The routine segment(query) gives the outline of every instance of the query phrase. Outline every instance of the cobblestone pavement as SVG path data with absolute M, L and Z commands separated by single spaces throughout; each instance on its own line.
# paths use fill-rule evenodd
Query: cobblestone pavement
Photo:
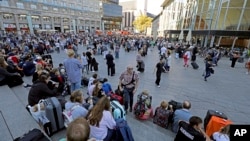
M 215 74 L 208 78 L 207 82 L 203 81 L 202 75 L 204 68 L 203 59 L 198 57 L 197 62 L 200 67 L 198 70 L 193 70 L 191 66 L 188 68 L 183 68 L 183 59 L 178 60 L 174 58 L 174 54 L 172 54 L 171 72 L 162 74 L 161 87 L 159 88 L 154 84 L 155 80 L 154 68 L 159 59 L 158 52 L 156 48 L 153 49 L 148 51 L 148 55 L 144 58 L 145 64 L 145 72 L 139 74 L 140 82 L 136 95 L 145 89 L 149 91 L 153 98 L 152 104 L 153 108 L 157 107 L 163 99 L 168 101 L 172 99 L 178 101 L 188 100 L 192 102 L 191 114 L 204 118 L 207 111 L 209 109 L 217 110 L 225 113 L 234 123 L 241 124 L 250 124 L 250 98 L 249 93 L 250 79 L 250 75 L 246 75 L 246 71 L 243 63 L 237 63 L 235 68 L 230 68 L 230 62 L 228 58 L 222 58 L 215 70 Z M 36 124 L 24 108 L 27 103 L 28 89 L 18 86 L 10 89 L 6 86 L 2 86 L 0 93 L 1 97 L 0 102 L 0 109 L 4 114 L 10 129 L 14 137 L 18 137 L 32 128 L 38 128 L 37 124 Z M 127 118 L 128 123 L 132 130 L 135 141 L 170 141 L 174 139 L 175 135 L 169 130 L 164 129 L 153 124 L 151 119 L 144 121 L 137 120 L 132 113 L 128 113 Z M 100 77 L 107 77 L 112 85 L 113 89 L 117 88 L 119 75 L 124 71 L 125 71 L 128 64 L 132 64 L 135 69 L 136 63 L 135 59 L 136 57 L 137 51 L 132 51 L 128 53 L 121 49 L 119 59 L 115 59 L 116 69 L 116 75 L 113 77 L 107 76 L 107 71 L 106 62 L 102 55 L 96 55 L 96 58 L 99 63 L 99 69 L 98 73 Z M 0 118 L 0 129 L 5 132 L 0 132 L 0 138 L 4 140 L 11 140 L 11 137 L 4 123 L 2 118 Z M 62 51 L 60 54 L 54 53 L 52 54 L 55 68 L 68 56 Z M 52 140 L 57 141 L 66 136 L 66 130 L 63 130 L 52 136 Z M 23 77 L 24 81 L 27 83 L 31 83 L 32 77 Z M 79 53 L 86 50 L 86 47 L 79 47 Z M 84 86 L 83 91 L 85 95 L 87 90 Z M 86 77 L 90 77 L 93 73 L 92 72 Z M 19 130 L 21 126 L 23 130 Z

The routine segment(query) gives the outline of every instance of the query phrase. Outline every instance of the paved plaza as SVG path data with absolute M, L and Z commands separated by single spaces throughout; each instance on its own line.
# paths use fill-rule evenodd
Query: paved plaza
M 155 66 L 159 59 L 158 51 L 155 47 L 153 50 L 149 50 L 147 56 L 143 58 L 145 62 L 145 72 L 139 74 L 139 86 L 136 95 L 145 89 L 149 91 L 153 98 L 152 103 L 154 110 L 160 103 L 164 99 L 168 101 L 172 99 L 178 101 L 188 100 L 192 103 L 191 112 L 192 114 L 204 118 L 207 111 L 209 109 L 217 110 L 226 114 L 234 123 L 241 124 L 250 124 L 250 94 L 249 96 L 250 75 L 245 74 L 246 71 L 243 63 L 237 63 L 235 68 L 230 67 L 230 62 L 228 58 L 222 58 L 216 68 L 215 66 L 215 74 L 208 78 L 207 82 L 204 81 L 202 76 L 204 65 L 202 58 L 197 57 L 197 62 L 200 67 L 198 70 L 193 70 L 191 66 L 187 69 L 183 68 L 183 59 L 174 59 L 174 54 L 172 54 L 172 61 L 170 73 L 162 73 L 161 86 L 159 89 L 155 84 L 155 74 L 153 73 Z M 0 109 L 6 117 L 7 122 L 14 137 L 20 136 L 29 129 L 36 127 L 38 126 L 34 123 L 25 123 L 33 119 L 27 113 L 25 106 L 27 103 L 28 90 L 20 86 L 10 89 L 4 86 L 0 88 Z M 128 113 L 127 118 L 128 124 L 130 125 L 135 141 L 169 141 L 173 140 L 175 135 L 169 130 L 164 129 L 153 124 L 152 119 L 142 121 L 135 119 L 133 113 Z M 116 69 L 116 73 L 114 77 L 107 76 L 107 71 L 106 62 L 101 55 L 96 55 L 96 58 L 99 64 L 99 69 L 98 73 L 100 77 L 107 77 L 112 86 L 113 89 L 117 88 L 119 75 L 125 70 L 128 64 L 132 64 L 136 69 L 136 57 L 137 51 L 132 51 L 128 53 L 121 49 L 119 59 L 115 59 Z M 0 141 L 6 141 L 11 140 L 11 137 L 7 130 L 2 118 L 0 116 Z M 59 54 L 53 53 L 54 66 L 57 67 L 66 57 L 66 53 L 62 52 Z M 52 137 L 52 140 L 57 141 L 61 138 L 65 137 L 65 129 Z M 31 77 L 25 77 L 24 80 L 27 83 L 31 83 Z M 77 51 L 81 53 L 86 50 L 84 46 Z M 87 88 L 83 86 L 83 91 L 86 96 Z M 87 77 L 91 76 L 92 72 Z M 20 116 L 16 114 L 21 113 Z M 19 120 L 22 122 L 17 122 Z

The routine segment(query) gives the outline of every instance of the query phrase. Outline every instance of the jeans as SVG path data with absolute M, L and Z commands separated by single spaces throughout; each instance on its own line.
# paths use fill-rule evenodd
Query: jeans
M 211 74 L 210 70 L 206 70 L 206 73 L 204 78 L 206 78 L 204 79 L 208 78 Z
M 81 88 L 81 80 L 80 82 L 72 83 L 71 84 L 71 92 L 72 92 Z
M 84 71 L 85 69 L 87 74 L 88 74 L 89 68 L 88 67 L 88 63 L 87 65 L 83 65 L 82 72 L 84 75 Z
M 112 129 L 108 129 L 107 135 L 104 140 L 103 138 L 103 141 L 112 141 L 110 140 L 114 139 L 114 135 L 115 131 Z
M 134 88 L 128 88 L 124 87 L 124 92 L 123 96 L 124 98 L 124 102 L 125 110 L 129 109 L 128 108 L 128 104 L 130 104 L 130 108 L 132 109 L 133 103 L 133 90 L 136 88 L 132 87 Z
M 117 51 L 115 51 L 115 58 L 119 58 L 119 52 Z

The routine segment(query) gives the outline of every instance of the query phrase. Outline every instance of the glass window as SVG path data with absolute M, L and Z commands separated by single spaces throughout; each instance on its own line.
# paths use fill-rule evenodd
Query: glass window
M 30 5 L 31 9 L 37 9 L 37 6 L 33 4 Z
M 54 11 L 58 11 L 58 8 L 53 8 Z
M 9 20 L 13 19 L 13 14 L 3 14 L 3 19 L 8 20 Z
M 26 15 L 18 15 L 18 19 L 21 21 L 25 21 L 27 19 Z
M 8 0 L 2 0 L 0 3 L 1 7 L 2 6 L 10 7 L 9 6 Z
M 24 9 L 24 4 L 20 2 L 17 2 L 16 5 L 19 9 L 20 8 Z
M 43 6 L 43 7 L 44 10 L 48 10 L 48 7 L 47 6 Z

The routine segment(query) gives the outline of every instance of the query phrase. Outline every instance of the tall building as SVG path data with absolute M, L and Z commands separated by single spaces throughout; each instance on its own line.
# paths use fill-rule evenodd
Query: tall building
M 123 29 L 131 31 L 134 31 L 133 26 L 133 21 L 138 17 L 141 15 L 147 15 L 147 1 L 149 0 L 123 0 L 118 3 L 122 6 L 122 12 L 123 18 L 122 23 Z
M 62 32 L 72 31 L 76 32 L 85 31 L 92 32 L 97 29 L 100 29 L 101 25 L 101 18 L 99 0 L 39 0 L 0 0 L 0 30 L 8 32 L 15 32 L 19 33 L 26 32 L 30 32 L 32 33 L 37 30 L 56 30 Z
M 122 16 L 122 8 L 119 4 L 119 0 L 101 0 L 100 2 L 102 14 L 102 30 L 108 31 L 121 30 Z
M 184 0 L 165 0 L 162 5 L 163 8 L 159 23 L 158 36 L 163 36 L 174 39 L 178 38 L 195 43 L 199 43 L 202 47 L 211 47 L 216 44 L 221 46 L 225 46 L 229 47 L 234 48 L 234 46 L 241 47 L 250 47 L 250 30 L 250 13 L 250 1 L 248 0 Z M 183 36 L 181 36 L 181 32 L 183 32 Z

